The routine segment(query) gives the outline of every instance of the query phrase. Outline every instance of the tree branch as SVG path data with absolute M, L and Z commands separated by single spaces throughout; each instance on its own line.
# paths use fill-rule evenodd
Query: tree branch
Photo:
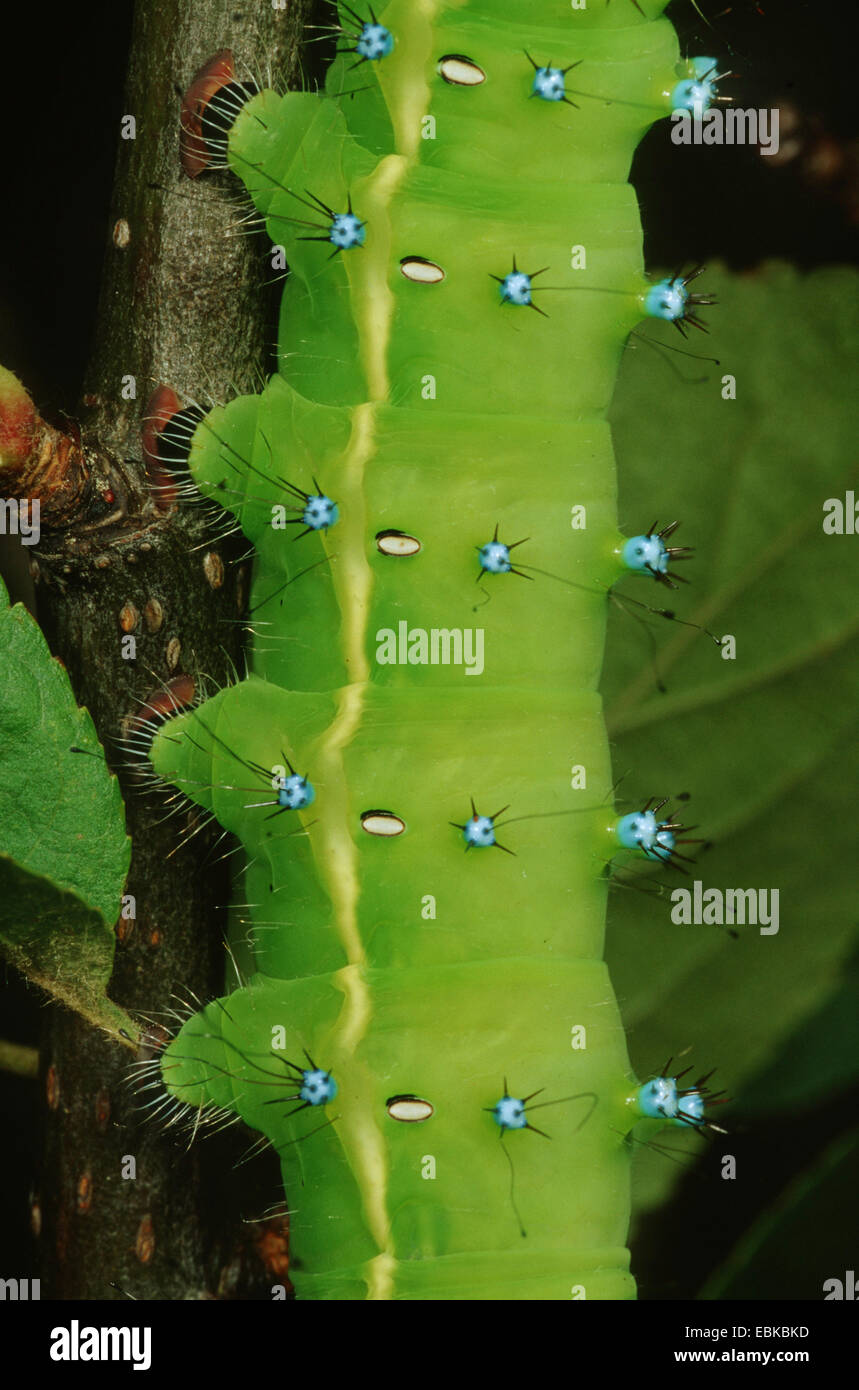
M 257 387 L 274 337 L 273 292 L 265 287 L 267 242 L 234 233 L 238 193 L 226 173 L 191 182 L 179 172 L 179 95 L 213 51 L 230 46 L 251 72 L 271 69 L 296 86 L 300 33 L 311 12 L 311 0 L 239 11 L 225 0 L 147 0 L 136 9 L 125 110 L 136 122 L 136 139 L 120 140 L 95 352 L 87 376 L 83 437 L 95 486 L 91 507 L 46 535 L 34 566 L 40 617 L 54 652 L 66 662 L 78 700 L 88 706 L 112 760 L 119 760 L 121 723 L 153 686 L 182 672 L 223 685 L 237 656 L 247 574 L 229 544 L 213 540 L 194 512 L 159 511 L 147 489 L 140 442 L 141 414 L 152 388 L 163 382 L 185 397 L 219 400 Z M 184 1154 L 170 1137 L 140 1123 L 139 1103 L 128 1092 L 126 1055 L 72 1015 L 55 1007 L 49 1013 L 41 1067 L 46 1106 L 43 1168 L 34 1205 L 34 1225 L 41 1228 L 43 1291 L 50 1298 L 111 1298 L 111 1280 L 137 1298 L 263 1296 L 286 1276 L 283 1226 L 241 1227 L 239 1210 L 255 1215 L 247 1195 L 249 1169 L 242 1169 L 242 1207 L 232 1165 L 237 1145 L 215 1140 Z M 123 1008 L 158 1019 L 158 1012 L 223 990 L 224 968 L 220 906 L 228 901 L 227 873 L 212 831 L 203 831 L 176 852 L 183 825 L 163 821 L 164 807 L 145 802 L 126 778 L 127 816 L 135 848 L 127 892 L 136 899 L 136 918 L 121 921 L 111 995 Z M 121 638 L 136 637 L 136 660 L 123 658 Z M 266 1200 L 270 1202 L 277 1169 L 266 1168 Z

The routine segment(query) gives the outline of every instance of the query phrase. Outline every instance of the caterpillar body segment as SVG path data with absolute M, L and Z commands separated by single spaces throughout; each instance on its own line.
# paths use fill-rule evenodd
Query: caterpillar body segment
M 614 1041 L 623 1032 L 602 962 L 563 962 L 525 958 L 451 965 L 341 971 L 287 982 L 263 976 L 191 1020 L 169 1047 L 162 1067 L 170 1090 L 195 1108 L 202 1104 L 236 1109 L 250 1125 L 268 1135 L 281 1158 L 287 1190 L 293 1193 L 291 1277 L 299 1297 L 570 1298 L 572 1284 L 584 1284 L 593 1297 L 626 1298 L 635 1292 L 624 1245 L 628 1208 L 628 1153 L 621 1132 L 628 1124 Z M 548 1097 L 568 1095 L 572 1074 L 586 1075 L 601 1099 L 597 1110 L 577 1133 L 584 1101 L 537 1112 L 551 1131 L 551 1141 L 523 1131 L 504 1139 L 516 1165 L 517 1203 L 528 1236 L 523 1239 L 509 1202 L 509 1174 L 492 1114 L 511 1039 L 497 1020 L 512 1007 L 511 975 L 516 977 L 516 1006 L 533 1024 L 516 1063 L 516 1079 L 565 1079 L 568 1091 L 547 1090 Z M 290 1059 L 306 1050 L 337 1079 L 338 1095 L 324 1110 L 331 1123 L 320 1127 L 319 1111 L 306 1109 L 286 1120 L 295 1089 L 271 1047 L 272 1038 Z M 582 1023 L 590 1030 L 590 1062 L 582 1068 L 546 1065 L 559 1035 Z M 434 1115 L 423 1124 L 398 1124 L 387 1112 L 388 1098 L 408 1087 L 434 1105 Z M 374 1024 L 357 1041 L 344 1024 L 367 999 L 372 1004 Z M 464 1171 L 470 1153 L 478 1166 Z

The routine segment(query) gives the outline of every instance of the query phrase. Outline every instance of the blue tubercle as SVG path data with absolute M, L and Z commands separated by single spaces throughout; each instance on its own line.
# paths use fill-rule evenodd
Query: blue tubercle
M 377 61 L 387 56 L 392 52 L 394 45 L 394 37 L 390 30 L 377 22 L 365 22 L 356 43 L 355 50 L 361 58 L 371 61 Z
M 547 66 L 536 68 L 533 81 L 533 94 L 547 101 L 558 102 L 563 100 L 565 96 L 565 78 L 564 71 L 558 68 Z
M 299 1091 L 299 1098 L 311 1106 L 318 1106 L 326 1104 L 333 1100 L 338 1092 L 338 1087 L 330 1073 L 318 1068 L 302 1071 L 302 1085 Z
M 645 295 L 644 306 L 647 315 L 671 321 L 679 321 L 684 319 L 690 296 L 683 280 L 678 275 L 664 279 L 651 286 Z
M 675 837 L 672 829 L 667 828 L 668 823 L 659 821 L 652 810 L 645 810 L 623 816 L 616 824 L 615 831 L 617 838 L 625 848 L 639 850 L 648 858 L 664 861 L 669 858 L 675 847 Z
M 690 58 L 687 61 L 695 77 L 701 79 L 708 77 L 716 70 L 717 64 L 717 60 L 713 58 L 700 56 Z
M 450 824 L 462 832 L 467 851 L 472 848 L 482 848 L 495 847 L 511 855 L 515 853 L 497 842 L 494 822 L 510 807 L 506 805 L 493 814 L 488 816 L 479 814 L 472 797 L 471 802 L 471 818 L 464 823 L 450 822 Z
M 663 1120 L 674 1126 L 683 1126 L 700 1130 L 706 1128 L 723 1133 L 727 1132 L 706 1117 L 706 1106 L 724 1103 L 724 1092 L 713 1092 L 708 1084 L 713 1071 L 702 1076 L 686 1087 L 680 1090 L 679 1081 L 691 1068 L 674 1075 L 667 1075 L 673 1059 L 669 1059 L 664 1071 L 660 1075 L 640 1086 L 630 1099 L 635 1110 L 646 1119 Z
M 281 779 L 278 791 L 278 805 L 283 808 L 290 809 L 301 809 L 313 803 L 316 795 L 314 788 L 305 777 L 293 773 L 289 776 Z
M 528 274 L 518 270 L 514 270 L 506 275 L 500 282 L 500 293 L 502 302 L 522 307 L 530 306 L 532 302 L 532 277 Z
M 659 583 L 670 589 L 676 589 L 679 582 L 687 582 L 670 568 L 672 564 L 690 559 L 693 553 L 692 547 L 666 544 L 681 524 L 677 519 L 658 528 L 658 523 L 654 522 L 646 533 L 637 535 L 625 541 L 620 551 L 621 563 L 635 573 L 648 574 Z
M 545 272 L 547 267 L 531 272 L 521 271 L 514 255 L 511 271 L 502 277 L 490 272 L 490 277 L 499 285 L 501 305 L 511 304 L 516 307 L 528 307 L 543 316 L 548 317 L 533 301 L 533 281 Z
M 685 275 L 677 273 L 652 284 L 642 297 L 644 312 L 649 316 L 661 318 L 674 324 L 683 337 L 687 335 L 684 325 L 689 324 L 703 331 L 707 331 L 706 325 L 697 315 L 698 307 L 713 305 L 716 301 L 713 295 L 703 295 L 689 291 L 689 285 L 706 270 L 702 264 Z
M 672 1120 L 673 1125 L 698 1127 L 706 1124 L 705 1113 L 706 1097 L 699 1091 L 693 1089 L 679 1096 L 675 1114 Z
M 339 510 L 337 504 L 324 494 L 308 494 L 302 517 L 304 523 L 310 530 L 326 530 L 337 522 L 339 515 Z
M 680 82 L 673 89 L 670 95 L 671 111 L 688 111 L 698 118 L 712 105 L 716 98 L 716 88 L 718 77 L 716 60 L 708 57 L 698 57 L 687 60 L 693 76 Z
M 495 1122 L 502 1130 L 528 1128 L 528 1123 L 525 1111 L 525 1104 L 523 1100 L 505 1095 L 495 1105 L 492 1112 Z
M 510 547 L 496 539 L 494 539 L 479 548 L 479 560 L 482 570 L 495 574 L 509 573 L 513 568 L 510 556 Z
M 364 245 L 366 236 L 366 224 L 351 212 L 336 214 L 331 222 L 328 233 L 328 240 L 339 250 L 347 250 Z
M 675 1078 L 660 1076 L 641 1086 L 637 1094 L 636 1103 L 639 1110 L 644 1117 L 657 1119 L 661 1118 L 672 1119 L 676 1116 L 678 1108 L 677 1084 Z
M 497 843 L 493 824 L 494 818 L 475 813 L 466 823 L 463 828 L 463 837 L 467 847 L 492 847 Z
M 623 564 L 631 570 L 644 573 L 663 574 L 667 572 L 670 561 L 669 550 L 660 535 L 651 533 L 630 538 L 624 545 L 621 554 Z
M 577 106 L 566 94 L 565 78 L 568 72 L 579 65 L 580 60 L 571 64 L 564 68 L 558 68 L 550 64 L 539 65 L 526 50 L 526 55 L 534 71 L 531 95 L 545 101 L 554 103 L 563 102 L 572 106 Z
M 515 566 L 511 559 L 511 551 L 524 543 L 530 538 L 526 537 L 511 543 L 505 543 L 499 540 L 498 533 L 499 528 L 496 524 L 492 539 L 481 546 L 475 546 L 478 552 L 480 567 L 477 576 L 478 583 L 485 574 L 504 574 L 511 573 L 527 579 L 532 577 Z

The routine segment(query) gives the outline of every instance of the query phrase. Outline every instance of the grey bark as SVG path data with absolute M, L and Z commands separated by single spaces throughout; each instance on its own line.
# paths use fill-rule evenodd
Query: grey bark
M 136 140 L 117 140 L 119 148 L 95 351 L 88 375 L 82 422 L 93 444 L 93 466 L 117 493 L 116 513 L 49 534 L 34 568 L 40 619 L 55 653 L 65 661 L 79 702 L 88 706 L 111 759 L 121 762 L 120 723 L 156 683 L 182 672 L 223 684 L 238 656 L 244 566 L 235 560 L 243 547 L 215 541 L 193 509 L 166 516 L 152 507 L 141 462 L 140 417 L 151 389 L 163 382 L 185 397 L 221 400 L 258 387 L 275 331 L 266 238 L 234 234 L 241 211 L 236 183 L 223 172 L 191 182 L 179 170 L 179 93 L 214 51 L 229 46 L 252 76 L 272 71 L 281 83 L 298 86 L 299 38 L 314 0 L 240 8 L 223 0 L 140 0 L 136 10 L 125 110 L 136 118 Z M 242 1225 L 241 1216 L 258 1217 L 248 1187 L 249 1167 L 232 1174 L 232 1163 L 251 1141 L 205 1140 L 186 1152 L 174 1137 L 145 1122 L 127 1083 L 130 1054 L 65 1011 L 48 1010 L 41 1066 L 45 1103 L 44 1156 L 32 1213 L 41 1249 L 42 1297 L 110 1300 L 113 1281 L 135 1298 L 270 1297 L 271 1285 L 283 1280 L 283 1225 Z M 126 780 L 126 807 L 134 857 L 127 891 L 136 897 L 137 917 L 119 945 L 110 996 L 136 1016 L 157 1017 L 176 1000 L 223 993 L 224 963 L 220 907 L 229 897 L 227 863 L 215 864 L 214 831 L 201 833 L 174 854 L 182 829 Z M 161 605 L 164 619 L 155 632 L 140 618 L 135 662 L 121 657 L 119 611 L 131 604 L 140 615 L 153 599 Z M 258 1196 L 263 1208 L 279 1196 L 277 1166 L 267 1165 Z M 137 399 L 123 400 L 121 384 L 128 375 L 136 379 Z M 217 554 L 224 563 L 224 582 L 213 588 L 219 569 L 205 555 Z M 135 1159 L 136 1178 L 121 1177 L 127 1155 Z

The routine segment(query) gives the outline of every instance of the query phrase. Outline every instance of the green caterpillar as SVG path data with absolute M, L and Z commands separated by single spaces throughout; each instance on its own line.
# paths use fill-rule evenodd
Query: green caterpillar
M 152 741 L 153 768 L 240 837 L 248 856 L 241 897 L 249 904 L 252 979 L 188 1020 L 160 1058 L 168 1093 L 198 1113 L 235 1112 L 277 1148 L 291 1205 L 291 1275 L 299 1298 L 622 1299 L 635 1296 L 628 1255 L 630 1131 L 641 1115 L 620 1017 L 602 957 L 608 865 L 618 850 L 609 751 L 598 694 L 608 587 L 625 572 L 606 410 L 626 338 L 646 310 L 695 321 L 685 280 L 663 282 L 659 309 L 643 272 L 638 208 L 626 175 L 637 140 L 676 100 L 678 45 L 660 0 L 577 7 L 554 0 L 525 8 L 516 0 L 394 0 L 378 17 L 339 5 L 342 51 L 328 73 L 327 95 L 249 93 L 228 80 L 197 123 L 194 152 L 219 145 L 290 263 L 280 322 L 278 371 L 260 394 L 182 421 L 195 486 L 234 515 L 258 556 L 250 608 L 255 636 L 247 679 L 171 720 Z M 674 822 L 655 822 L 649 858 L 671 857 Z

